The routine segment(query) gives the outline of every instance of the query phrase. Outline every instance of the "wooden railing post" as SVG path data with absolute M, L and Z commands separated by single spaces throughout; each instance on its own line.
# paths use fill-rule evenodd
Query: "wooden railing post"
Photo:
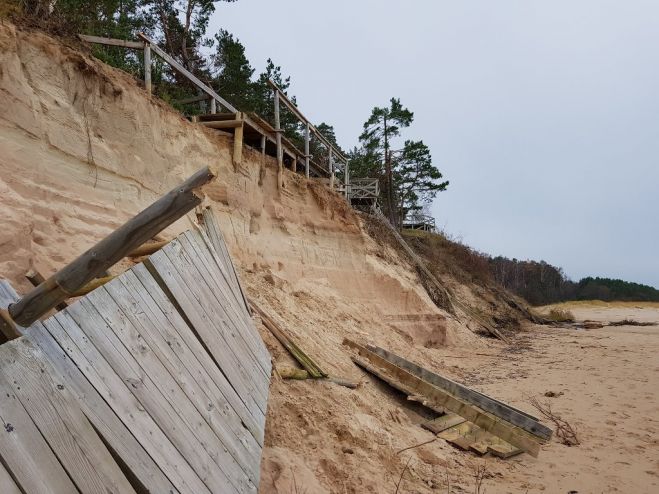
M 280 189 L 283 185 L 283 155 L 281 135 L 282 130 L 280 124 L 280 111 L 279 90 L 275 89 L 274 92 L 274 112 L 275 126 L 277 154 L 278 172 L 278 186 Z
M 308 179 L 310 175 L 310 127 L 308 122 L 306 122 L 305 129 L 305 142 L 304 146 L 305 160 L 305 175 Z
M 329 147 L 329 152 L 328 169 L 330 176 L 330 190 L 334 190 L 335 175 L 334 172 L 333 156 L 333 152 L 331 147 Z
M 235 117 L 240 123 L 234 130 L 234 142 L 233 157 L 234 171 L 241 165 L 242 161 L 243 139 L 244 120 L 242 112 L 237 112 Z
M 350 176 L 349 171 L 349 164 L 347 160 L 346 160 L 344 164 L 345 167 L 344 176 L 345 198 L 349 201 Z
M 149 42 L 144 42 L 144 73 L 145 87 L 149 97 L 152 93 L 151 67 L 151 46 Z

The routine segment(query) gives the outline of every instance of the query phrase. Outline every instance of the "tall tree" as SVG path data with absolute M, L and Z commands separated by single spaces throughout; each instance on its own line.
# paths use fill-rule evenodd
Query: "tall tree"
M 399 157 L 395 160 L 394 175 L 394 182 L 397 193 L 399 226 L 402 226 L 402 222 L 408 212 L 418 210 L 425 204 L 429 203 L 435 198 L 437 193 L 445 190 L 450 183 L 447 181 L 439 182 L 443 176 L 439 170 L 433 165 L 429 148 L 421 141 L 406 140 Z
M 252 77 L 255 71 L 250 64 L 245 54 L 245 47 L 231 34 L 224 30 L 220 30 L 215 36 L 216 50 L 212 58 L 213 67 L 216 72 L 214 80 L 223 97 L 243 111 L 255 111 L 256 104 Z
M 384 168 L 386 199 L 386 205 L 389 218 L 392 224 L 396 224 L 396 209 L 395 205 L 392 163 L 392 139 L 400 135 L 401 128 L 409 127 L 413 120 L 413 113 L 403 106 L 398 98 L 391 98 L 389 107 L 375 107 L 372 111 L 370 118 L 364 123 L 363 132 L 360 138 L 367 155 L 378 158 L 383 164 Z

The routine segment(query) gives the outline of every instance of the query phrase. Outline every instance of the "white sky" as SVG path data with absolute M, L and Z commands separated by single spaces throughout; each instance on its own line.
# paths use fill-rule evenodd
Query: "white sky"
M 451 184 L 436 200 L 431 210 L 447 233 L 488 254 L 545 261 L 561 267 L 575 280 L 588 274 L 620 278 L 659 286 L 659 0 L 418 0 L 414 1 L 364 0 L 322 2 L 298 0 L 240 0 L 233 4 L 218 3 L 209 32 L 225 27 L 243 42 L 252 65 L 260 72 L 269 56 L 292 78 L 291 92 L 311 121 L 332 123 L 343 148 L 353 147 L 373 106 L 384 106 L 393 95 L 415 113 L 415 121 L 403 136 L 425 141 L 431 149 L 434 161 Z

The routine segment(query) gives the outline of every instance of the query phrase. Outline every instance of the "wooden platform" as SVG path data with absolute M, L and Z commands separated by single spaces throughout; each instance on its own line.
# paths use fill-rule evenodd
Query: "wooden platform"
M 270 356 L 253 325 L 234 270 L 219 231 L 186 232 L 151 257 L 43 322 L 34 323 L 24 336 L 0 346 L 0 419 L 0 480 L 2 492 L 67 493 L 116 492 L 257 493 L 271 368 Z M 18 297 L 5 280 L 0 281 L 0 307 L 5 307 Z
M 244 143 L 271 156 L 276 158 L 276 132 L 274 128 L 271 124 L 253 112 L 245 114 L 244 118 L 243 139 Z M 297 148 L 295 144 L 284 136 L 282 138 L 284 163 L 287 168 L 291 168 L 293 163 L 297 163 L 297 167 L 304 173 L 304 152 Z M 235 118 L 236 113 L 217 113 L 215 114 L 206 114 L 197 116 L 198 122 L 228 121 Z M 330 174 L 329 170 L 311 159 L 310 164 L 310 176 L 314 177 L 329 178 Z M 233 134 L 234 130 L 233 128 L 222 129 L 222 132 Z M 265 142 L 262 142 L 262 138 L 265 138 Z M 264 148 L 261 147 L 265 144 Z

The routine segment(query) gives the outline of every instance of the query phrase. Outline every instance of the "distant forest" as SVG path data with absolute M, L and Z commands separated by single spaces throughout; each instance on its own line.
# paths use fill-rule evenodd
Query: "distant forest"
M 650 286 L 616 279 L 594 277 L 586 277 L 577 282 L 571 281 L 561 269 L 544 262 L 512 260 L 504 257 L 489 258 L 489 265 L 491 273 L 495 281 L 514 293 L 524 298 L 533 305 L 544 305 L 569 300 L 638 301 L 659 301 L 659 290 Z

